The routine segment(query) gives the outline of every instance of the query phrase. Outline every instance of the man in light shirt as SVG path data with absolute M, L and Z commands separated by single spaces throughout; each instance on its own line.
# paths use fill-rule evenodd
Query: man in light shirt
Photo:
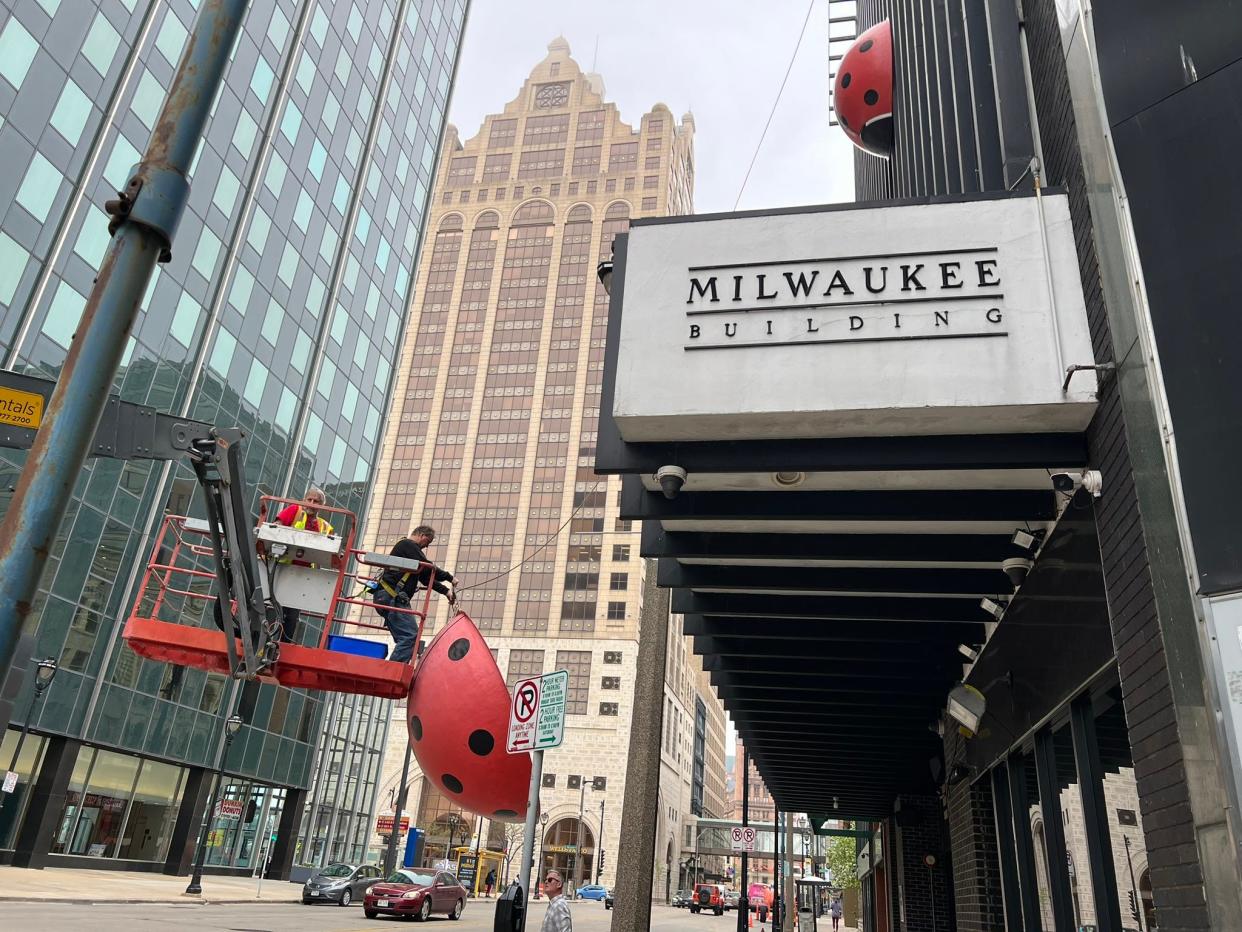
M 541 932 L 572 932 L 572 918 L 570 908 L 566 899 L 563 894 L 563 880 L 559 872 L 555 870 L 549 870 L 546 875 L 544 881 L 544 892 L 549 898 L 549 904 L 541 928 Z

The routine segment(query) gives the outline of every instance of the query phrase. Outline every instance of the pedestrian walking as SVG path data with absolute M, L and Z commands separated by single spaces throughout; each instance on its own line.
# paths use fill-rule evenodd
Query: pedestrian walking
M 563 880 L 559 871 L 551 870 L 544 877 L 544 891 L 548 896 L 550 901 L 541 928 L 541 932 L 572 932 L 572 916 L 568 902 L 563 893 Z
M 843 913 L 843 907 L 842 900 L 838 897 L 834 897 L 831 902 L 830 907 L 830 915 L 832 919 L 833 927 L 834 932 L 839 929 Z

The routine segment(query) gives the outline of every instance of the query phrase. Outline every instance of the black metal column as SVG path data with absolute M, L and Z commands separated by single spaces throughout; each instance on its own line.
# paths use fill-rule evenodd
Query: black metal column
M 772 926 L 773 932 L 780 928 L 782 881 L 782 865 L 780 857 L 780 823 L 781 815 L 779 807 L 774 804 L 773 827 L 773 893 Z
M 55 834 L 65 808 L 68 787 L 81 746 L 80 742 L 60 737 L 48 738 L 42 763 L 30 789 L 31 796 L 24 819 L 16 835 L 12 864 L 18 867 L 42 869 L 46 866 Z
M 1009 789 L 1008 767 L 1002 763 L 991 771 L 992 787 L 993 813 L 996 830 L 998 858 L 1001 876 L 1003 904 L 1007 927 L 1021 930 L 1022 902 L 1015 853 L 1015 847 Z
M 1014 842 L 1014 848 L 1021 901 L 1021 916 L 1026 929 L 1035 932 L 1041 929 L 1041 922 L 1033 844 L 1029 818 L 1029 799 L 1026 786 L 1025 762 L 1020 752 L 1010 755 L 1007 764 L 1008 787 Z
M 748 889 L 749 885 L 748 870 L 749 866 L 747 852 L 743 849 L 741 857 L 741 873 L 740 894 L 738 907 L 737 926 L 738 932 L 747 932 L 749 918 L 749 906 Z M 743 785 L 742 792 L 742 827 L 747 827 L 749 823 L 749 754 L 745 747 L 743 751 L 742 768 Z
M 212 785 L 213 771 L 198 767 L 191 767 L 187 775 L 181 801 L 174 824 L 163 873 L 178 876 L 187 875 L 192 867 L 197 836 Z
M 288 880 L 292 865 L 298 838 L 298 832 L 305 804 L 307 793 L 306 789 L 287 789 L 277 829 L 277 837 L 273 845 L 265 875 L 266 879 L 281 880 Z
M 1055 927 L 1058 932 L 1077 932 L 1066 854 L 1066 849 L 1060 802 L 1060 782 L 1057 775 L 1056 754 L 1052 729 L 1046 726 L 1035 734 L 1035 759 L 1044 828 L 1044 840 L 1048 878 Z
M 1103 777 L 1092 705 L 1089 696 L 1082 696 L 1071 705 L 1071 726 L 1075 760 L 1085 825 L 1089 865 L 1096 912 L 1096 924 L 1101 932 L 1121 932 L 1122 926 L 1117 889 L 1115 869 L 1111 853 L 1107 806 L 1103 791 Z

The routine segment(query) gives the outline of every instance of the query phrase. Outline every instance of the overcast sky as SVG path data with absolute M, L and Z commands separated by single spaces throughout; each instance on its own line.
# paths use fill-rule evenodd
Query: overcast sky
M 634 125 L 656 102 L 664 102 L 678 119 L 687 111 L 694 112 L 696 165 L 695 210 L 701 213 L 732 210 L 794 49 L 809 5 L 807 0 L 623 0 L 473 0 L 449 117 L 465 139 L 474 136 L 486 114 L 499 112 L 516 93 L 553 38 L 563 34 L 582 69 L 603 75 L 607 100 L 617 103 L 622 119 Z M 805 37 L 738 209 L 852 201 L 852 147 L 839 128 L 828 126 L 828 2 L 815 0 Z

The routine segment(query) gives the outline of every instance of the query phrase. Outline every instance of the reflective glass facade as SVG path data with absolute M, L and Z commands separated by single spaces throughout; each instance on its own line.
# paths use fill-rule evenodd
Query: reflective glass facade
M 190 199 L 168 264 L 160 267 L 143 301 L 114 388 L 126 400 L 246 431 L 246 468 L 256 511 L 259 494 L 302 494 L 310 483 L 324 487 L 331 503 L 363 514 L 378 453 L 458 47 L 467 0 L 252 0 L 192 170 Z M 0 156 L 9 169 L 0 180 L 0 350 L 5 368 L 56 377 L 109 240 L 103 207 L 140 157 L 196 15 L 197 0 L 0 0 Z M 97 460 L 84 469 L 45 574 L 35 609 L 37 632 L 30 656 L 58 658 L 61 668 L 30 723 L 38 731 L 181 764 L 209 766 L 216 751 L 220 703 L 234 701 L 228 680 L 193 669 L 176 670 L 136 657 L 119 637 L 161 514 L 198 509 L 196 486 L 186 465 Z M 247 723 L 233 743 L 226 767 L 234 774 L 273 786 L 308 787 L 319 734 L 323 696 L 264 684 L 236 697 Z M 11 451 L 0 455 L 0 507 L 6 507 L 24 457 Z M 19 724 L 28 704 L 23 695 L 15 706 Z

